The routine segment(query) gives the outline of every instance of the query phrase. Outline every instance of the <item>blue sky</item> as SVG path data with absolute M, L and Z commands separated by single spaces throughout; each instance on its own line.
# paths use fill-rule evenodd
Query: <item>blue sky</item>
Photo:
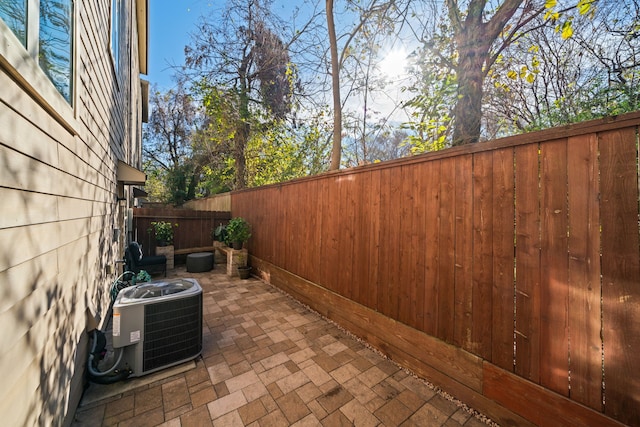
M 225 7 L 226 0 L 149 0 L 149 66 L 146 78 L 152 85 L 156 85 L 159 90 L 164 92 L 174 87 L 175 83 L 172 78 L 174 71 L 171 66 L 180 66 L 184 64 L 184 47 L 190 43 L 190 33 L 195 31 L 197 23 L 201 16 L 208 16 Z M 381 64 L 381 69 L 386 75 L 395 77 L 404 75 L 403 69 L 407 53 L 406 48 L 400 43 L 392 44 L 393 50 L 389 52 Z M 387 87 L 386 96 L 376 100 L 370 100 L 370 106 L 385 113 L 392 110 L 395 103 L 386 98 L 400 98 L 407 95 L 400 92 L 400 83 Z M 303 5 L 302 0 L 273 0 L 272 11 L 279 13 L 282 17 L 291 16 L 292 10 L 296 5 Z M 360 102 L 356 100 L 351 102 Z
M 151 84 L 157 84 L 159 90 L 168 90 L 174 86 L 172 65 L 184 65 L 184 46 L 190 43 L 189 33 L 195 31 L 195 26 L 202 15 L 206 16 L 224 7 L 226 0 L 149 0 L 149 66 L 147 78 Z M 275 0 L 273 9 L 288 13 L 293 5 L 300 2 L 296 0 Z
M 174 86 L 172 79 L 173 72 L 170 68 L 171 65 L 182 65 L 184 61 L 184 48 L 190 41 L 189 33 L 193 31 L 198 20 L 201 15 L 208 15 L 215 7 L 220 5 L 220 0 L 150 0 L 149 5 L 149 68 L 147 78 L 151 84 L 157 84 L 160 90 L 167 90 Z

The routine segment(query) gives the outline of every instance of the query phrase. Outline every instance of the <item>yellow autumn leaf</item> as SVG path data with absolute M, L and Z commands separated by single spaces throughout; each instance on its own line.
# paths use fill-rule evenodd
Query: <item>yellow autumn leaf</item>
M 507 77 L 513 80 L 517 79 L 518 77 L 518 73 L 516 71 L 512 70 L 511 70 L 507 73 Z
M 557 0 L 547 0 L 545 3 L 545 7 L 546 9 L 550 9 L 554 8 L 557 4 Z
M 527 82 L 531 84 L 532 83 L 535 81 L 535 75 L 533 73 L 529 73 L 526 78 Z
M 573 35 L 573 31 L 572 26 L 570 21 L 566 21 L 562 26 L 562 31 L 561 35 L 563 39 L 567 39 L 571 37 Z
M 580 15 L 583 15 L 587 13 L 591 10 L 592 5 L 592 1 L 590 0 L 580 0 L 578 3 L 577 8 Z

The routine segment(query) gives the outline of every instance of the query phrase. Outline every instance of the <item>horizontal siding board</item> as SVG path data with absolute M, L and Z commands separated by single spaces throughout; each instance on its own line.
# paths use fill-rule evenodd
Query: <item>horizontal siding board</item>
M 2 114 L 6 120 L 0 128 L 0 142 L 18 152 L 28 157 L 49 165 L 53 167 L 58 167 L 58 163 L 57 142 L 45 133 L 34 127 L 32 123 L 26 120 L 22 116 L 7 108 L 2 109 L 6 112 Z M 9 168 L 14 166 L 1 158 L 3 167 Z
M 11 188 L 0 188 L 0 198 L 4 206 L 2 215 L 0 215 L 0 229 L 5 228 L 17 227 L 43 223 L 54 221 L 58 220 L 58 204 L 59 198 L 52 195 L 32 192 L 22 191 Z
M 40 131 L 57 142 L 63 145 L 71 144 L 74 140 L 73 136 L 61 125 L 56 120 L 51 120 L 51 116 L 41 108 L 39 104 L 31 97 L 22 96 L 22 89 L 15 81 L 6 74 L 0 72 L 0 87 L 2 87 L 2 91 L 0 91 L 0 104 L 3 111 L 3 126 L 0 132 L 8 132 L 8 128 L 13 125 L 12 121 L 17 120 L 13 114 L 20 115 L 22 120 L 29 122 Z M 27 153 L 31 153 L 35 150 L 41 149 L 41 142 L 31 136 L 31 134 L 27 134 L 28 138 L 19 140 L 22 143 L 14 148 L 23 150 Z

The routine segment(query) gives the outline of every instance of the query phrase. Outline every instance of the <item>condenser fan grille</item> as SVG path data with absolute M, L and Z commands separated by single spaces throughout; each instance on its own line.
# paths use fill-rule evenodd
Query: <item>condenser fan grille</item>
M 145 305 L 144 313 L 143 371 L 148 371 L 179 361 L 194 357 L 200 353 L 202 348 L 202 293 L 192 297 L 172 300 L 153 304 Z

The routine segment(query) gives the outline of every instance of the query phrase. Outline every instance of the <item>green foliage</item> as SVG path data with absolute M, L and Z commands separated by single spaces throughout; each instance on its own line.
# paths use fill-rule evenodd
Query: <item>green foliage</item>
M 140 270 L 133 280 L 133 284 L 147 282 L 151 280 L 151 276 L 148 272 L 144 270 Z
M 453 107 L 456 101 L 457 81 L 456 75 L 451 68 L 455 55 L 446 44 L 448 39 L 440 37 L 434 39 L 431 44 L 425 46 L 416 54 L 419 66 L 414 71 L 417 80 L 414 85 L 406 87 L 405 91 L 415 95 L 403 105 L 411 111 L 411 120 L 402 124 L 402 128 L 409 131 L 409 135 L 405 142 L 410 148 L 412 154 L 441 150 L 450 146 L 453 122 Z M 431 54 L 435 49 L 439 50 L 441 56 Z M 447 56 L 443 56 L 446 52 Z
M 251 187 L 286 181 L 310 174 L 308 160 L 315 156 L 313 136 L 305 132 L 313 134 L 317 130 L 305 128 L 293 129 L 285 122 L 281 121 L 274 123 L 262 132 L 254 134 L 248 143 L 246 156 L 247 160 L 247 184 Z
M 145 170 L 150 177 L 149 188 L 148 192 L 153 200 L 175 205 L 181 205 L 186 201 L 194 199 L 197 195 L 203 165 L 202 158 L 194 152 L 194 137 L 202 119 L 199 109 L 185 86 L 181 83 L 177 87 L 166 92 L 153 91 L 150 100 L 152 112 L 148 123 L 144 126 L 143 139 L 143 151 Z
M 581 16 L 579 10 L 556 7 L 568 13 L 573 12 L 572 25 L 574 34 L 569 38 L 560 37 L 553 26 L 544 25 L 543 16 L 531 22 L 533 28 L 514 43 L 503 50 L 502 54 L 488 74 L 489 80 L 485 86 L 485 128 L 493 127 L 489 137 L 532 131 L 634 111 L 640 109 L 640 67 L 636 58 L 640 55 L 636 10 L 638 3 L 634 0 L 600 1 L 597 8 L 591 6 L 586 16 Z
M 227 234 L 227 242 L 245 242 L 251 237 L 250 224 L 245 220 L 241 217 L 233 217 L 229 222 L 226 228 Z
M 151 228 L 147 229 L 150 234 L 153 230 L 158 246 L 167 246 L 173 244 L 173 240 L 174 234 L 173 227 L 178 227 L 177 223 L 173 224 L 167 221 L 159 221 L 155 222 L 151 222 Z
M 225 226 L 221 223 L 221 224 L 214 228 L 212 231 L 211 235 L 213 240 L 221 242 L 227 242 L 228 240 L 228 234 Z

